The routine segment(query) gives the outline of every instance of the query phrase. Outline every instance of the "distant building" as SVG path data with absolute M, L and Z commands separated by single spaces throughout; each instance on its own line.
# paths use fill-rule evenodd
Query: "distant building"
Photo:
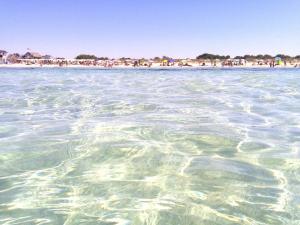
M 0 50 L 0 57 L 2 57 L 7 54 L 7 52 L 3 50 Z
M 24 59 L 41 59 L 42 57 L 43 56 L 39 53 L 35 52 L 29 52 L 25 53 L 22 57 Z
M 0 63 L 3 64 L 1 63 L 6 63 L 6 58 L 7 52 L 3 50 L 0 50 Z

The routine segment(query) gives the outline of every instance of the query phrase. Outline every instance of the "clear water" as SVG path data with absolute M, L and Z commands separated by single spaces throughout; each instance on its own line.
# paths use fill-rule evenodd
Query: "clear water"
M 0 224 L 57 224 L 146 225 L 243 224 L 300 224 L 300 70 L 195 70 L 91 70 L 69 69 L 0 69 Z

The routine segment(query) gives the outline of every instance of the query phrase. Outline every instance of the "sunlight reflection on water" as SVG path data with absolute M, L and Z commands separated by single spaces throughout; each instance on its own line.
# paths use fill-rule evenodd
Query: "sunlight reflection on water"
M 184 70 L 140 70 L 136 69 L 116 70 L 48 69 L 0 69 L 0 224 L 162 224 L 300 224 L 300 150 L 300 70 L 259 70 L 255 69 L 215 70 L 188 69 Z

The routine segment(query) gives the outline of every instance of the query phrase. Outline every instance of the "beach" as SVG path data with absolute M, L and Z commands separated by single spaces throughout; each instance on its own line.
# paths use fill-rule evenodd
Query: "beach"
M 52 65 L 46 64 L 40 65 L 42 64 L 26 64 L 18 63 L 14 64 L 0 64 L 0 68 L 55 68 L 85 68 L 90 69 L 113 68 L 126 69 L 135 68 L 140 69 L 138 68 L 150 69 L 154 68 L 163 69 L 188 69 L 186 68 L 210 69 L 217 68 L 215 69 L 229 68 L 233 68 L 240 69 L 244 68 L 249 69 L 254 68 L 258 69 L 263 68 L 267 69 L 271 67 L 268 65 L 258 65 L 254 64 L 229 66 L 223 66 L 220 64 L 214 66 L 210 65 L 207 65 L 203 66 L 198 64 L 200 63 L 191 63 L 187 66 L 172 65 L 170 66 L 163 66 L 159 63 L 154 63 L 150 66 L 152 67 L 146 66 L 141 66 L 135 67 L 132 65 L 117 64 L 109 67 L 101 65 L 62 65 L 56 64 Z M 283 65 L 279 65 L 274 68 L 300 68 L 300 61 L 299 63 Z
M 58 67 L 71 68 L 145 68 L 180 68 L 185 69 L 190 67 L 197 68 L 276 68 L 295 68 L 300 67 L 300 56 L 291 56 L 280 54 L 273 56 L 267 54 L 236 56 L 234 57 L 210 54 L 205 53 L 194 58 L 174 58 L 165 56 L 161 57 L 147 58 L 128 58 L 126 57 L 118 58 L 98 57 L 94 55 L 80 54 L 73 59 L 60 57 L 53 57 L 49 55 L 44 55 L 37 52 L 26 52 L 25 54 L 13 53 L 9 53 L 4 50 L 0 50 L 0 67 L 25 68 L 33 67 L 34 68 L 39 67 L 54 68 Z

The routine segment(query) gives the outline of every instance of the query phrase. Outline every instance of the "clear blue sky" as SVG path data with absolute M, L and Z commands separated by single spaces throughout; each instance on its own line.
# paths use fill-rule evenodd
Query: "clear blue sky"
M 74 57 L 79 53 L 92 53 L 100 56 L 119 57 L 123 56 L 134 57 L 150 57 L 166 55 L 174 57 L 194 57 L 205 52 L 223 54 L 238 55 L 264 53 L 272 54 L 281 53 L 293 55 L 300 55 L 300 0 L 163 0 L 44 0 L 0 0 L 1 11 L 0 16 L 0 49 L 23 53 L 29 48 L 33 51 L 50 54 L 54 56 Z

